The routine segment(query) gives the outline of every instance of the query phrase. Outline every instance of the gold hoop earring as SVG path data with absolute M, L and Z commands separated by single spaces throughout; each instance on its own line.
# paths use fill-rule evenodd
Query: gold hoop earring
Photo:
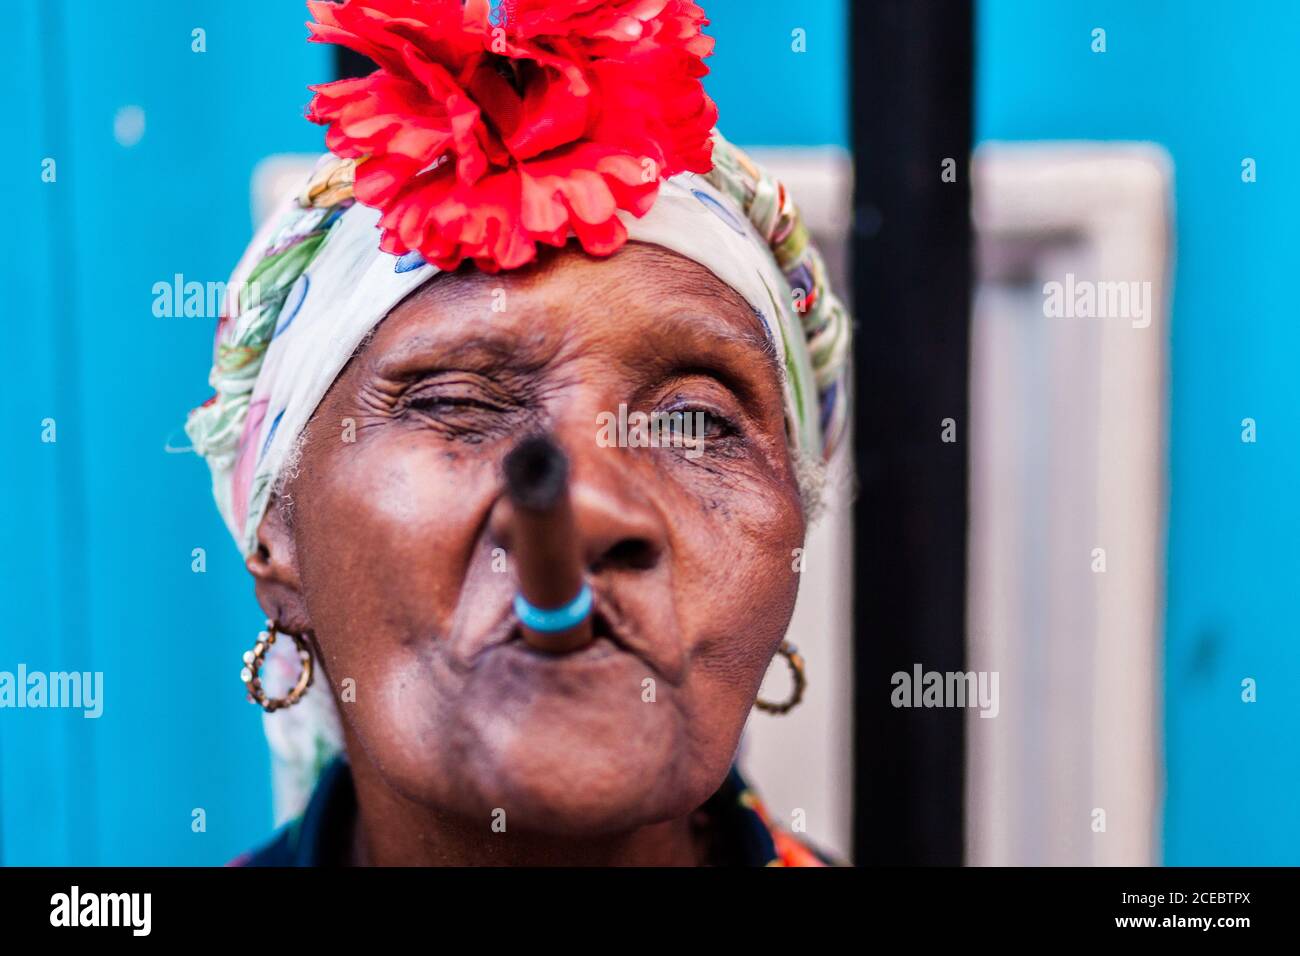
M 253 648 L 243 654 L 244 667 L 239 674 L 248 691 L 248 700 L 258 704 L 268 713 L 291 706 L 299 702 L 312 682 L 314 659 L 307 641 L 301 634 L 283 631 L 274 620 L 267 620 L 265 631 L 261 632 Z M 285 634 L 293 640 L 297 648 L 302 669 L 293 688 L 284 697 L 274 698 L 268 697 L 262 687 L 260 673 L 268 650 L 275 642 L 278 634 Z
M 762 711 L 777 715 L 784 715 L 800 703 L 803 698 L 806 687 L 805 662 L 795 646 L 784 640 L 777 653 L 785 658 L 792 674 L 793 688 L 790 696 L 785 702 L 773 703 L 756 698 L 755 706 Z

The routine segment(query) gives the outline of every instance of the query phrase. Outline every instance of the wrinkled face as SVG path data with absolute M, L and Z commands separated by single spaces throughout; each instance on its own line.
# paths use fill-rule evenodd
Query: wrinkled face
M 467 272 L 437 277 L 390 314 L 333 385 L 308 429 L 292 497 L 291 531 L 303 607 L 335 695 L 346 678 L 355 680 L 355 700 L 338 705 L 351 743 L 397 795 L 430 808 L 483 819 L 503 807 L 511 829 L 595 835 L 682 816 L 707 799 L 727 771 L 762 676 L 789 623 L 798 587 L 791 552 L 802 544 L 804 521 L 785 433 L 777 363 L 759 322 L 742 300 L 703 268 L 663 250 L 631 243 L 611 259 L 594 260 L 566 249 L 527 271 L 496 275 Z M 509 545 L 510 511 L 503 494 L 502 459 L 524 435 L 548 431 L 570 458 L 573 509 L 606 640 L 572 655 L 546 655 L 520 641 L 510 606 L 516 587 Z M 609 447 L 608 416 L 633 411 L 703 413 L 702 447 Z

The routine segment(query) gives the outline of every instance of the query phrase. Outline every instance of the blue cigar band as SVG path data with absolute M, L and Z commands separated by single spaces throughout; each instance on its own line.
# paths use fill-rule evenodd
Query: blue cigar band
M 555 633 L 569 630 L 581 623 L 590 613 L 593 601 L 592 591 L 585 581 L 578 595 L 566 605 L 553 609 L 542 609 L 533 605 L 520 593 L 515 596 L 513 605 L 516 614 L 522 624 L 534 631 L 544 633 Z

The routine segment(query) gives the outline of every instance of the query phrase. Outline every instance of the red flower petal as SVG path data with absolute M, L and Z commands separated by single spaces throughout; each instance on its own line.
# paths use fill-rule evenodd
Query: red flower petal
M 381 249 L 399 255 L 417 249 L 429 262 L 449 270 L 468 258 L 485 270 L 516 268 L 536 258 L 538 244 L 562 245 L 572 233 L 590 254 L 609 255 L 628 239 L 618 211 L 644 216 L 657 197 L 659 180 L 686 170 L 705 172 L 711 167 L 711 134 L 717 111 L 700 84 L 713 41 L 701 33 L 707 22 L 701 9 L 689 0 L 505 0 L 503 21 L 492 25 L 488 0 L 349 0 L 342 4 L 309 0 L 311 40 L 345 45 L 374 60 L 380 68 L 366 78 L 316 85 L 308 117 L 328 127 L 326 143 L 337 154 L 359 159 L 354 192 L 359 202 L 381 209 Z

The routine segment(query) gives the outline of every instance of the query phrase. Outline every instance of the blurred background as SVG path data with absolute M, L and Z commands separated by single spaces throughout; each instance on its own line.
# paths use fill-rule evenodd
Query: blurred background
M 1230 10 L 1208 0 L 981 0 L 977 3 L 703 0 L 717 45 L 706 86 L 719 104 L 724 131 L 787 176 L 857 311 L 860 427 L 853 459 L 839 463 L 828 512 L 814 531 L 792 637 L 809 660 L 809 698 L 790 717 L 752 719 L 741 754 L 750 777 L 780 819 L 803 810 L 811 838 L 859 862 L 1300 864 L 1297 620 L 1300 447 L 1300 339 L 1293 294 L 1300 127 L 1285 118 L 1300 84 L 1300 6 L 1281 0 Z M 206 466 L 185 449 L 184 415 L 204 398 L 215 317 L 157 316 L 155 284 L 224 282 L 250 235 L 268 161 L 322 150 L 321 131 L 302 119 L 310 84 L 336 76 L 332 49 L 308 44 L 300 0 L 88 3 L 23 0 L 9 7 L 18 89 L 3 129 L 9 223 L 0 252 L 10 363 L 0 395 L 6 490 L 0 505 L 0 669 L 103 671 L 104 715 L 91 721 L 76 710 L 0 710 L 0 864 L 220 864 L 268 836 L 277 818 L 259 711 L 244 700 L 237 661 L 263 623 L 248 578 L 211 502 Z M 998 672 L 1000 714 L 889 712 L 889 673 L 913 666 Z M 1044 283 L 1076 280 L 1149 283 L 1149 319 L 1045 316 Z M 944 480 L 909 487 L 908 461 L 936 469 Z

